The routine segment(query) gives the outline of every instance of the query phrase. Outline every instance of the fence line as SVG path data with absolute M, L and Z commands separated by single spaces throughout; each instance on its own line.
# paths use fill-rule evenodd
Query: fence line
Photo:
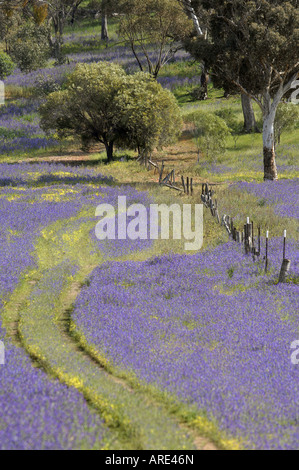
M 201 200 L 205 207 L 210 210 L 212 215 L 225 229 L 234 242 L 244 245 L 245 254 L 253 256 L 254 261 L 262 256 L 261 251 L 261 227 L 257 226 L 257 238 L 256 235 L 254 222 L 248 218 L 242 230 L 239 230 L 235 227 L 234 220 L 231 216 L 224 214 L 220 220 L 217 198 L 214 198 L 215 192 L 210 187 L 208 183 L 202 184 Z M 181 176 L 182 189 L 176 185 L 175 168 L 164 176 L 165 164 L 162 160 L 161 167 L 150 159 L 146 159 L 143 155 L 136 160 L 146 166 L 148 170 L 153 169 L 159 173 L 159 179 L 158 184 L 175 190 L 178 192 L 193 196 L 194 192 L 193 178 Z M 279 277 L 279 283 L 285 283 L 290 270 L 291 260 L 286 259 L 286 242 L 287 238 L 286 231 L 284 231 L 283 254 L 283 260 Z M 267 230 L 266 237 L 266 242 L 265 255 L 263 259 L 265 262 L 265 271 L 267 274 L 269 267 L 269 233 Z

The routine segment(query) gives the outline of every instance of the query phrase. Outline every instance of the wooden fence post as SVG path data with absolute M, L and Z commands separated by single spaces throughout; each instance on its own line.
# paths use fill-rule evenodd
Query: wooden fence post
M 249 220 L 249 223 L 247 223 L 247 227 L 248 241 L 248 252 L 250 253 L 252 249 L 253 244 L 253 240 L 252 225 Z
M 286 258 L 286 244 L 287 232 L 285 229 L 284 233 L 284 237 L 283 250 L 283 260 L 287 259 Z
M 266 238 L 266 253 L 265 262 L 266 260 L 265 265 L 265 271 L 267 274 L 268 270 L 268 253 L 269 245 L 268 247 L 269 243 L 269 231 L 267 231 Z
M 285 283 L 286 281 L 287 276 L 289 272 L 291 264 L 291 261 L 287 259 L 284 259 L 282 264 L 279 279 L 279 283 Z

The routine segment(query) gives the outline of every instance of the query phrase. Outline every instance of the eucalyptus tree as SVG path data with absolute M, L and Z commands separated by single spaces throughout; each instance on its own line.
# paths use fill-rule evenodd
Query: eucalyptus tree
M 20 20 L 19 15 L 21 8 L 22 4 L 20 0 L 8 0 L 0 2 L 0 40 L 5 41 L 5 49 L 7 53 L 9 48 L 8 44 L 7 37 L 17 23 L 17 20 Z
M 177 0 L 120 0 L 118 3 L 118 9 L 120 16 L 119 34 L 130 47 L 141 71 L 146 71 L 151 74 L 154 78 L 157 78 L 162 67 L 170 61 L 181 46 L 178 42 L 192 31 L 192 23 L 183 13 L 181 8 L 178 8 Z

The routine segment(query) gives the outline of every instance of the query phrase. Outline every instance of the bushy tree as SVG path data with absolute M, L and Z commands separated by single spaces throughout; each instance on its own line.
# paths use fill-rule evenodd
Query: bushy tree
M 225 152 L 227 140 L 230 135 L 230 131 L 225 121 L 218 116 L 212 113 L 207 113 L 199 111 L 195 111 L 186 116 L 185 120 L 189 125 L 189 129 L 192 134 L 198 150 L 198 162 L 202 151 L 205 154 L 206 158 L 216 161 L 218 155 Z
M 13 3 L 6 3 L 2 2 L 0 5 L 0 40 L 4 41 L 5 45 L 5 51 L 8 52 L 8 44 L 7 37 L 11 31 L 12 31 L 16 24 L 16 19 L 20 20 L 19 14 L 19 8 Z
M 48 13 L 48 8 L 46 3 L 41 0 L 7 0 L 0 2 L 0 39 L 5 40 L 6 52 L 9 52 L 9 36 L 21 25 L 30 20 L 37 25 L 42 25 L 46 20 Z
M 21 71 L 30 72 L 39 69 L 45 65 L 50 55 L 50 52 L 48 42 L 48 31 L 46 27 L 37 25 L 33 21 L 29 21 L 24 24 L 24 23 L 9 35 L 9 53 L 13 60 L 17 64 Z
M 15 65 L 9 55 L 3 52 L 0 52 L 0 79 L 3 80 L 12 73 L 15 67 Z
M 69 78 L 64 90 L 51 94 L 41 109 L 41 126 L 46 130 L 56 130 L 61 137 L 77 135 L 81 137 L 83 144 L 88 145 L 98 142 L 105 144 L 108 162 L 113 159 L 113 150 L 115 144 L 132 148 L 137 148 L 146 153 L 158 146 L 165 145 L 173 140 L 178 134 L 181 124 L 180 111 L 173 96 L 168 91 L 164 89 L 148 75 L 140 73 L 129 77 L 121 67 L 115 64 L 102 62 L 97 64 L 79 64 Z
M 34 82 L 33 92 L 35 96 L 42 99 L 55 92 L 60 90 L 62 88 L 63 82 L 62 80 L 62 83 L 52 76 L 50 74 L 45 76 L 46 75 L 41 74 L 36 77 L 36 78 Z

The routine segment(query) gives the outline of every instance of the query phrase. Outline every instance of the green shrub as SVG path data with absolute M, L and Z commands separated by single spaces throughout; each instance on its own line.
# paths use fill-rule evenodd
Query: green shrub
M 3 52 L 0 52 L 0 79 L 3 80 L 12 73 L 15 67 L 15 65 L 9 55 Z
M 224 120 L 218 116 L 212 113 L 206 113 L 199 111 L 195 111 L 186 116 L 185 120 L 189 125 L 189 129 L 197 146 L 198 154 L 198 161 L 202 151 L 207 158 L 216 161 L 216 157 L 220 154 L 225 152 L 227 140 L 231 134 L 229 128 Z
M 276 145 L 281 144 L 281 135 L 286 131 L 291 131 L 299 127 L 299 106 L 297 106 L 292 103 L 281 103 L 278 107 L 276 115 L 275 124 L 275 141 Z

